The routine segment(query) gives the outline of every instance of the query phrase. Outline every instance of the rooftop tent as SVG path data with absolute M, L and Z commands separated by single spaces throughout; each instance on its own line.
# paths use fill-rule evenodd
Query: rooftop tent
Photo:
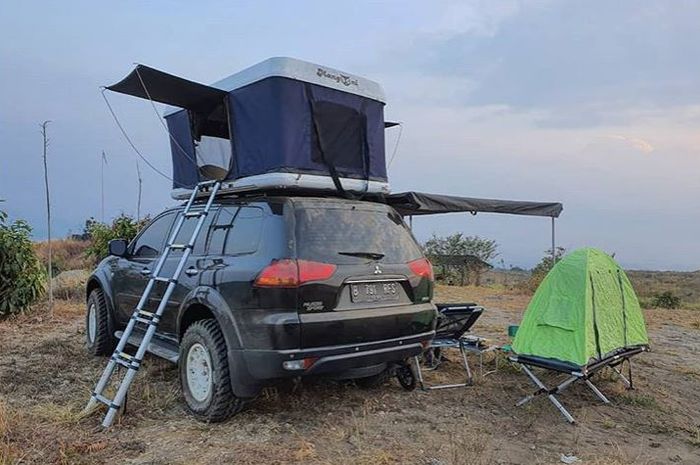
M 165 115 L 170 135 L 175 195 L 182 189 L 189 189 L 205 177 L 204 171 L 213 167 L 219 178 L 227 181 L 221 188 L 235 190 L 288 187 L 319 187 L 370 192 L 388 192 L 384 147 L 384 128 L 393 125 L 383 120 L 384 94 L 378 83 L 340 71 L 291 58 L 271 58 L 209 86 L 190 81 L 140 65 L 126 78 L 108 89 L 177 106 Z
M 570 253 L 555 265 L 542 282 L 528 306 L 513 343 L 513 351 L 520 356 L 536 357 L 562 363 L 568 366 L 580 368 L 630 348 L 649 345 L 645 324 L 638 300 L 630 282 L 625 273 L 613 259 L 602 251 L 591 248 L 583 248 Z

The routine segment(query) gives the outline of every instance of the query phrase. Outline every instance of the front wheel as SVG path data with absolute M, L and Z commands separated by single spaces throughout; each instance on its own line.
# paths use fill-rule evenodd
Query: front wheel
M 199 420 L 207 422 L 220 422 L 239 412 L 243 406 L 243 400 L 234 395 L 231 388 L 231 374 L 228 362 L 226 345 L 222 332 L 214 319 L 208 319 L 195 322 L 187 329 L 180 344 L 179 369 L 181 386 L 184 398 L 189 411 Z
M 110 313 L 106 298 L 102 289 L 96 288 L 90 294 L 87 301 L 86 326 L 86 346 L 90 354 L 100 356 L 111 355 L 116 345 L 111 329 Z

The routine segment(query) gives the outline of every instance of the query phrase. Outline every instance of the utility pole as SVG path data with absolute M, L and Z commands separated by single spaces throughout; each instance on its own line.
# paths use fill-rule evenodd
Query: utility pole
M 140 169 L 139 164 L 137 159 L 136 161 L 136 165 L 138 181 L 138 190 L 137 211 L 137 224 L 140 220 L 140 211 L 141 203 L 142 185 L 142 181 Z
M 104 199 L 104 167 L 107 163 L 106 155 L 104 150 L 102 150 L 101 165 L 101 221 L 104 225 L 105 222 Z
M 49 298 L 49 317 L 53 319 L 53 285 L 52 280 L 53 276 L 52 269 L 52 255 L 51 232 L 51 215 L 49 185 L 48 177 L 47 154 L 49 143 L 49 139 L 47 133 L 47 127 L 50 121 L 46 120 L 41 125 L 41 131 L 43 139 L 43 155 L 44 175 L 46 195 L 47 221 L 47 232 L 48 254 L 48 276 Z

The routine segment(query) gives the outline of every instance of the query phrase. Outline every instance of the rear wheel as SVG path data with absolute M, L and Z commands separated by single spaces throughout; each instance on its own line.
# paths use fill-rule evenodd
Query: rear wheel
M 104 292 L 100 288 L 96 288 L 90 294 L 87 302 L 86 325 L 86 346 L 89 352 L 93 355 L 101 356 L 106 355 L 111 355 L 116 345 L 111 329 L 110 313 Z
M 231 388 L 231 374 L 228 362 L 226 345 L 222 332 L 214 319 L 206 319 L 194 323 L 186 330 L 180 345 L 179 368 L 181 386 L 184 398 L 189 411 L 199 420 L 209 422 L 219 422 L 225 420 L 242 409 L 244 401 L 234 395 Z

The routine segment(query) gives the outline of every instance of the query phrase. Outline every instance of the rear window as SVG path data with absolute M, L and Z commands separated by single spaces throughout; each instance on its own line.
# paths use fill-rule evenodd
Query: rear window
M 385 263 L 405 263 L 422 257 L 422 252 L 399 215 L 393 209 L 364 209 L 360 207 L 343 205 L 338 207 L 330 206 L 326 207 L 306 206 L 296 209 L 296 228 L 297 258 L 336 264 L 357 264 L 372 259 Z

